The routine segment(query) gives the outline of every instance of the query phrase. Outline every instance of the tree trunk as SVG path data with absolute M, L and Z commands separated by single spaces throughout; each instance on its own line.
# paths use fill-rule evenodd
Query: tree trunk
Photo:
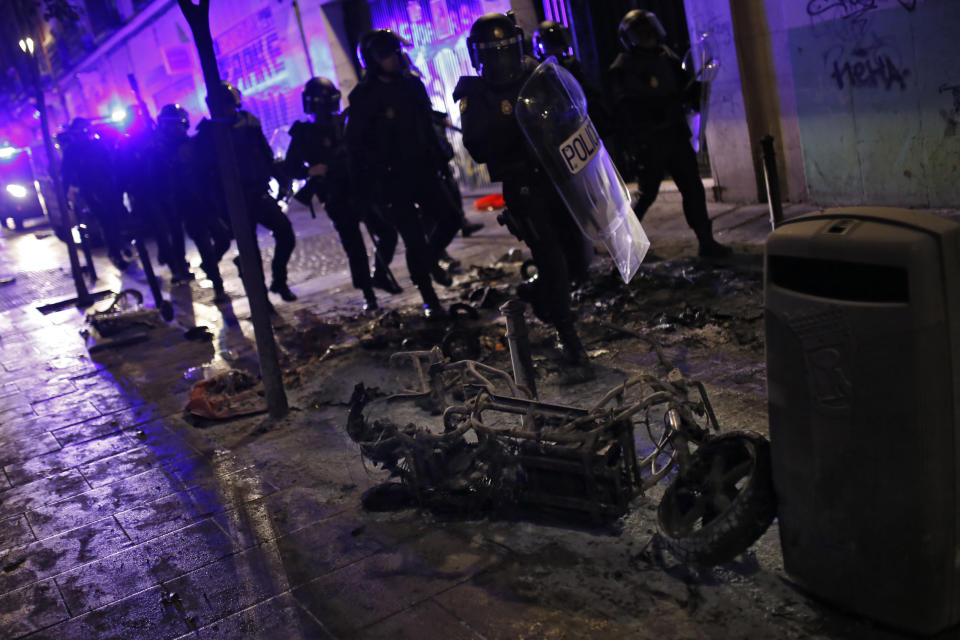
M 241 190 L 235 150 L 230 132 L 231 107 L 214 99 L 222 93 L 217 90 L 221 81 L 215 58 L 209 24 L 209 0 L 201 0 L 196 6 L 189 0 L 177 1 L 191 29 L 199 55 L 208 96 L 213 96 L 210 105 L 218 166 L 227 208 L 238 247 L 244 288 L 250 304 L 260 368 L 269 413 L 274 418 L 282 418 L 288 411 L 288 405 L 282 381 L 275 340 L 272 328 L 266 287 L 262 275 L 262 266 L 256 255 L 258 251 L 254 229 Z

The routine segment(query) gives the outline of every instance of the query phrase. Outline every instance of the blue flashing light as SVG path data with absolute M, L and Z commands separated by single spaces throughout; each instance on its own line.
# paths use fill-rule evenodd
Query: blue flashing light
M 127 118 L 128 114 L 126 110 L 122 108 L 118 108 L 113 110 L 110 117 L 111 121 L 115 123 L 120 123 L 124 122 Z
M 5 147 L 0 147 L 0 159 L 8 159 L 13 157 L 17 153 L 17 149 L 13 147 L 7 146 L 3 146 Z

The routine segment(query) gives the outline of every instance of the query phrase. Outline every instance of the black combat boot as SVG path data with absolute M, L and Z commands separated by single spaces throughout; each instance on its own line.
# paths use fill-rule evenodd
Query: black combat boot
M 402 292 L 402 289 L 393 277 L 392 274 L 387 271 L 377 268 L 373 274 L 371 282 L 372 286 L 391 294 L 397 294 Z
M 734 251 L 730 247 L 719 243 L 711 237 L 708 239 L 700 241 L 698 253 L 699 257 L 710 259 L 718 259 L 730 257 Z
M 557 324 L 557 337 L 562 356 L 562 361 L 565 366 L 561 376 L 561 384 L 575 384 L 585 382 L 594 379 L 596 375 L 589 361 L 588 355 L 572 322 Z
M 481 229 L 486 225 L 483 223 L 477 223 L 471 222 L 465 218 L 461 226 L 461 233 L 463 237 L 467 238 Z
M 292 292 L 286 282 L 279 282 L 274 280 L 269 289 L 271 292 L 278 293 L 284 301 L 289 302 L 297 300 L 298 298 L 295 293 Z
M 719 259 L 729 257 L 733 252 L 731 248 L 716 241 L 712 233 L 712 227 L 701 229 L 694 229 L 699 242 L 698 256 L 702 258 L 711 259 Z
M 218 281 L 213 281 L 214 299 L 214 303 L 219 305 L 228 302 L 230 299 L 225 291 L 224 286 L 222 280 Z
M 516 294 L 520 299 L 529 304 L 535 316 L 541 321 L 545 323 L 550 323 L 550 313 L 547 305 L 543 300 L 538 290 L 539 283 L 536 277 L 519 284 L 516 288 Z
M 447 314 L 430 282 L 429 281 L 424 284 L 418 285 L 423 301 L 423 312 L 425 317 L 429 320 L 441 320 L 445 319 Z
M 445 287 L 451 286 L 453 282 L 452 276 L 448 270 L 438 263 L 431 269 L 430 274 L 435 282 Z
M 375 294 L 372 288 L 367 289 L 363 290 L 364 300 L 363 311 L 367 312 L 372 311 L 376 311 L 380 308 Z

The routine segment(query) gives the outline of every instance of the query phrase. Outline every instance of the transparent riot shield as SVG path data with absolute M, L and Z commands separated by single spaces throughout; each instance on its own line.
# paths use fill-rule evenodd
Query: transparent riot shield
M 548 173 L 578 225 L 586 236 L 605 245 L 626 283 L 632 278 L 649 248 L 649 241 L 630 205 L 630 194 L 588 116 L 585 95 L 576 80 L 551 57 L 539 65 L 520 90 L 515 111 L 521 128 Z
M 695 151 L 699 153 L 703 147 L 705 136 L 711 85 L 719 70 L 720 64 L 719 59 L 713 54 L 712 38 L 708 32 L 700 32 L 682 60 L 682 67 L 693 75 L 691 82 L 701 81 L 700 102 L 697 110 L 687 114 L 687 120 L 692 133 L 691 141 Z

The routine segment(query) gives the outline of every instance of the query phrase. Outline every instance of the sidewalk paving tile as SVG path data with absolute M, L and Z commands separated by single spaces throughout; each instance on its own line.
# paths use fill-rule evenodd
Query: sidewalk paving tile
M 304 584 L 311 580 L 371 556 L 385 549 L 384 544 L 364 531 L 362 523 L 354 514 L 342 514 L 276 538 L 275 544 L 281 558 L 291 586 Z
M 115 390 L 100 390 L 86 393 L 86 399 L 102 414 L 107 414 L 125 410 L 138 405 L 142 405 L 144 401 L 139 394 Z M 154 411 L 158 410 L 154 407 Z
M 108 517 L 136 506 L 176 492 L 179 488 L 161 469 L 157 468 L 88 491 L 57 502 L 37 507 L 26 512 L 27 518 L 37 535 L 42 539 Z
M 155 407 L 148 404 L 142 404 L 119 411 L 105 414 L 78 424 L 52 430 L 53 434 L 63 446 L 75 444 L 120 431 L 154 420 L 160 417 Z
M 19 389 L 16 382 L 7 382 L 0 385 L 0 400 L 3 400 L 11 396 L 15 395 L 19 393 Z
M 65 419 L 64 425 L 91 418 L 101 415 L 100 411 L 88 400 L 85 394 L 71 394 L 69 395 L 56 397 L 32 403 L 33 410 L 36 415 L 47 417 L 55 426 L 61 417 Z M 70 419 L 74 422 L 66 422 Z
M 500 586 L 483 574 L 468 582 L 458 585 L 434 598 L 437 603 L 488 640 L 511 640 L 524 637 L 540 637 L 549 630 L 563 628 L 566 637 L 603 640 L 623 636 L 620 629 L 609 620 L 596 614 L 569 611 L 559 607 L 546 607 Z M 495 610 L 497 615 L 490 615 L 490 610 Z
M 133 476 L 153 468 L 164 465 L 164 459 L 154 451 L 147 447 L 141 446 L 79 466 L 79 470 L 92 487 L 97 487 L 116 482 L 126 477 Z M 181 455 L 190 455 L 187 451 Z
M 0 594 L 64 572 L 115 552 L 132 544 L 118 524 L 111 518 L 49 538 L 14 549 L 1 558 L 2 570 L 0 574 Z
M 4 469 L 8 477 L 14 485 L 22 484 L 36 478 L 50 475 L 137 447 L 139 442 L 125 433 L 120 433 L 68 447 L 30 459 L 24 462 L 8 465 Z
M 191 630 L 180 609 L 166 597 L 166 591 L 161 587 L 157 586 L 104 607 L 55 625 L 29 637 L 32 640 L 170 640 L 186 633 Z
M 458 620 L 432 601 L 427 600 L 362 630 L 356 636 L 361 640 L 380 640 L 386 638 L 393 640 L 421 640 L 425 638 L 442 638 L 446 640 L 480 640 L 485 637 L 475 633 L 465 624 Z
M 5 435 L 8 433 L 11 426 L 34 422 L 37 415 L 34 411 L 32 405 L 24 399 L 19 393 L 15 396 L 6 397 L 0 405 L 0 427 Z M 94 409 L 91 404 L 90 409 Z
M 40 385 L 25 385 L 21 387 L 21 395 L 31 403 L 36 403 L 75 393 L 77 389 L 73 382 L 69 380 L 61 380 L 56 382 L 50 382 Z
M 176 479 L 186 488 L 218 482 L 229 476 L 251 468 L 253 463 L 232 455 L 215 455 L 210 458 L 199 456 L 183 458 L 171 463 L 168 467 L 172 475 Z
M 19 638 L 38 630 L 51 626 L 68 618 L 69 614 L 53 581 L 53 579 L 33 584 L 24 588 L 0 595 L 0 631 L 7 639 Z
M 313 617 L 309 615 L 288 592 L 264 601 L 249 608 L 214 622 L 185 637 L 181 640 L 235 640 L 241 638 L 273 638 L 287 640 L 336 640 L 334 636 L 327 631 Z
M 434 530 L 400 548 L 390 548 L 336 571 L 329 573 L 293 590 L 294 596 L 314 615 L 337 635 L 352 635 L 359 630 L 450 588 L 497 562 L 498 558 L 495 553 L 481 546 L 467 544 L 441 530 Z
M 244 547 L 268 541 L 326 520 L 348 509 L 350 505 L 332 500 L 339 497 L 339 493 L 319 488 L 295 486 L 247 503 L 241 508 L 227 510 L 216 516 L 218 523 Z
M 21 463 L 37 456 L 60 450 L 61 445 L 53 435 L 47 432 L 43 432 L 29 438 L 5 437 L 0 433 L 0 467 Z
M 87 491 L 91 488 L 78 469 L 71 469 L 66 471 L 17 486 L 0 492 L 0 518 L 67 498 Z
M 250 548 L 237 554 L 231 555 L 178 578 L 164 583 L 164 587 L 170 592 L 178 595 L 188 617 L 194 620 L 197 626 L 204 626 L 218 619 L 289 590 L 289 585 L 282 561 L 274 545 L 264 545 Z
M 210 484 L 192 487 L 185 491 L 179 491 L 150 502 L 116 514 L 117 519 L 132 538 L 137 541 L 154 536 L 163 531 L 182 526 L 198 518 L 221 513 L 226 510 L 246 509 L 245 505 L 251 501 L 257 500 L 274 492 L 274 488 L 260 478 L 253 475 L 244 475 L 242 473 L 235 476 L 230 476 L 222 480 L 220 484 Z
M 25 516 L 19 515 L 0 520 L 0 556 L 9 549 L 34 542 L 36 538 L 30 528 Z
M 101 607 L 185 574 L 236 552 L 235 544 L 212 520 L 206 519 L 191 526 L 167 534 L 136 546 L 130 547 L 91 563 L 56 576 L 55 580 L 72 615 L 77 616 L 84 612 Z

